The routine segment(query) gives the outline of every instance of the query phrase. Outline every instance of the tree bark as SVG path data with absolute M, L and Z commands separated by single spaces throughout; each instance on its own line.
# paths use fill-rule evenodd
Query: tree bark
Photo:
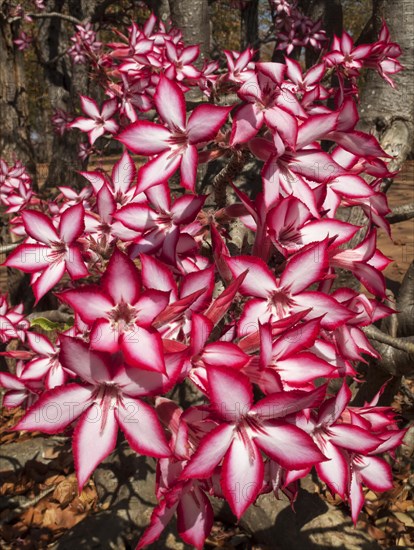
M 390 170 L 399 170 L 412 150 L 414 133 L 414 0 L 373 0 L 373 24 L 377 36 L 382 23 L 382 17 L 386 21 L 390 31 L 392 41 L 398 43 L 401 47 L 403 52 L 400 59 L 406 69 L 392 77 L 396 84 L 396 88 L 392 88 L 374 71 L 369 71 L 364 89 L 361 98 L 361 115 L 360 128 L 366 131 L 372 131 L 379 139 L 386 152 L 394 157 L 390 164 Z
M 392 210 L 386 217 L 390 224 L 394 224 L 409 220 L 414 218 L 414 203 L 410 203 L 408 204 L 404 204 L 397 207 Z M 414 184 L 414 178 L 412 182 Z
M 397 88 L 392 88 L 374 71 L 369 71 L 361 98 L 360 107 L 361 118 L 359 128 L 376 136 L 384 150 L 393 157 L 388 165 L 391 171 L 400 169 L 412 150 L 414 133 L 414 0 L 374 0 L 373 5 L 372 23 L 375 36 L 377 36 L 384 18 L 388 25 L 392 41 L 400 44 L 402 51 L 401 61 L 406 69 L 393 77 Z M 401 375 L 412 376 L 412 365 L 413 355 L 386 344 L 371 341 L 382 357 L 380 361 L 371 362 L 366 383 L 356 397 L 356 405 L 373 396 L 390 376 L 394 375 L 381 398 L 381 404 L 387 405 L 391 404 L 393 396 L 399 388 L 401 381 Z M 408 341 L 414 341 L 414 331 L 413 322 L 408 313 L 413 311 L 413 265 L 411 265 L 402 284 L 397 301 L 397 337 L 406 337 Z M 352 222 L 358 225 L 362 221 L 357 212 L 352 212 L 353 218 Z M 387 321 L 381 327 L 388 328 Z
M 334 35 L 340 36 L 343 30 L 343 17 L 341 0 L 301 0 L 298 4 L 299 8 L 309 17 L 315 22 L 320 19 L 322 19 L 322 27 L 331 41 Z M 305 49 L 306 66 L 308 68 L 315 64 L 319 58 L 320 52 L 309 48 Z
M 10 163 L 18 159 L 22 161 L 34 178 L 36 174 L 34 149 L 30 137 L 30 129 L 28 121 L 28 100 L 25 77 L 23 53 L 18 50 L 12 41 L 18 37 L 19 25 L 19 20 L 12 23 L 8 21 L 9 2 L 0 0 L 0 50 L 1 54 L 0 73 L 0 118 L 1 122 L 0 137 L 0 156 Z
M 74 33 L 74 27 L 70 24 L 70 29 L 65 28 L 68 24 L 57 18 L 50 18 L 42 21 L 39 25 L 39 31 L 38 35 L 39 47 L 38 57 L 43 67 L 44 75 L 47 85 L 51 110 L 60 109 L 70 112 L 75 112 L 78 105 L 78 92 L 88 95 L 88 86 L 87 67 L 83 65 L 72 65 L 67 56 L 59 56 L 63 44 L 67 42 L 70 35 Z M 67 131 L 63 135 L 53 134 L 48 174 L 45 184 L 46 187 L 55 187 L 59 185 L 72 185 L 80 179 L 76 172 L 82 169 L 83 165 L 78 155 L 78 149 L 83 135 L 76 131 Z M 79 2 L 72 1 L 68 3 L 71 14 L 82 19 L 83 13 Z M 64 7 L 65 0 L 54 0 L 53 11 L 61 12 Z
M 147 4 L 149 8 L 156 16 L 159 19 L 166 24 L 170 17 L 170 9 L 168 0 L 147 0 Z
M 259 34 L 258 19 L 258 0 L 249 0 L 241 10 L 241 14 L 240 49 L 243 50 L 250 46 L 253 47 L 258 43 Z M 255 59 L 259 58 L 260 49 L 255 53 Z
M 78 111 L 80 94 L 85 95 L 90 95 L 90 69 L 89 64 L 72 64 L 66 55 L 53 62 L 62 46 L 75 31 L 73 25 L 68 31 L 62 21 L 57 19 L 52 19 L 47 22 L 44 32 L 44 38 L 43 43 L 48 53 L 49 62 L 45 67 L 45 76 L 49 85 L 49 95 L 52 108 L 61 108 L 72 113 Z M 53 151 L 46 185 L 55 186 L 61 184 L 68 184 L 67 178 L 69 173 L 72 185 L 81 185 L 83 180 L 77 173 L 78 170 L 85 169 L 85 162 L 80 159 L 78 155 L 80 142 L 85 138 L 79 131 L 67 131 L 62 136 L 55 134 L 53 142 Z M 102 3 L 98 0 L 68 0 L 69 14 L 80 21 L 91 21 Z M 60 9 L 65 4 L 66 0 L 55 0 L 56 8 Z
M 341 0 L 302 0 L 298 2 L 298 6 L 303 12 L 306 15 L 316 22 L 317 20 L 322 19 L 322 27 L 326 32 L 329 38 L 332 39 L 334 35 L 340 36 L 343 29 L 343 17 Z
M 407 271 L 401 285 L 398 296 L 397 304 L 398 316 L 397 314 L 398 322 L 397 335 L 405 337 L 414 335 L 414 261 L 413 261 Z
M 210 52 L 210 20 L 207 0 L 169 0 L 169 4 L 171 13 L 171 18 L 173 26 L 177 27 L 182 31 L 184 41 L 187 45 L 196 44 L 200 44 L 201 59 L 208 57 Z
M 414 0 L 374 0 L 372 19 L 376 38 L 382 25 L 382 17 L 386 21 L 390 31 L 392 41 L 400 44 L 403 52 L 401 60 L 406 69 L 393 77 L 397 88 L 393 88 L 378 75 L 375 70 L 369 70 L 360 100 L 360 120 L 358 124 L 358 129 L 374 134 L 379 141 L 383 149 L 392 157 L 389 163 L 389 171 L 399 171 L 412 150 L 414 133 Z M 347 221 L 356 225 L 364 226 L 366 222 L 365 216 L 360 208 L 354 208 L 350 211 L 344 212 Z M 350 286 L 355 288 L 355 280 L 351 274 L 340 281 L 342 285 Z M 348 246 L 353 247 L 363 238 L 363 232 L 358 232 Z

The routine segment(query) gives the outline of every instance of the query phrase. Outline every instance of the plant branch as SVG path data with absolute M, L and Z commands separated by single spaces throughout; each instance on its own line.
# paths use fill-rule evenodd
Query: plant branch
M 372 325 L 363 329 L 365 334 L 371 339 L 382 343 L 390 346 L 394 348 L 405 352 L 414 355 L 414 343 L 411 341 L 404 338 L 400 338 L 391 336 L 383 332 L 376 327 Z
M 1 245 L 0 246 L 0 254 L 5 254 L 14 250 L 21 244 L 21 240 L 20 242 L 12 243 Z
M 409 204 L 401 205 L 392 210 L 392 212 L 386 216 L 386 218 L 390 224 L 398 223 L 409 220 L 414 218 L 414 202 Z
M 56 310 L 36 311 L 26 316 L 25 319 L 29 320 L 29 321 L 33 320 L 37 318 L 44 318 L 52 322 L 57 323 L 67 323 L 73 321 L 73 314 L 67 313 L 58 309 Z
M 229 162 L 216 176 L 213 180 L 212 185 L 213 185 L 215 202 L 218 209 L 226 207 L 227 201 L 227 184 L 231 182 L 240 172 L 245 164 L 249 154 L 247 150 L 239 150 L 234 153 Z
M 394 178 L 383 178 L 380 188 L 381 192 L 386 193 L 387 193 L 390 188 L 394 182 Z
M 80 20 L 70 15 L 64 14 L 57 12 L 50 12 L 46 13 L 27 13 L 24 15 L 33 19 L 38 19 L 59 18 L 68 21 L 76 25 L 84 25 L 85 21 Z M 21 17 L 15 17 L 10 20 L 11 23 L 21 19 Z

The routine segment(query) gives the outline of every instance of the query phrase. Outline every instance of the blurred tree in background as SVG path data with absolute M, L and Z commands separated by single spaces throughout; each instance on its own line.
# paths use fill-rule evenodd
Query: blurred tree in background
M 45 3 L 45 9 L 38 11 L 33 2 L 27 0 L 20 4 L 10 1 L 0 0 L 0 34 L 2 56 L 0 66 L 0 114 L 3 123 L 0 138 L 1 156 L 20 158 L 33 171 L 36 164 L 45 163 L 49 165 L 48 185 L 64 184 L 69 169 L 73 172 L 85 166 L 85 161 L 79 157 L 79 141 L 81 137 L 77 132 L 55 133 L 50 120 L 54 112 L 75 113 L 79 107 L 79 94 L 99 96 L 99 88 L 91 78 L 88 64 L 75 63 L 67 53 L 78 25 L 90 23 L 100 39 L 115 28 L 121 33 L 133 20 L 141 24 L 152 11 L 163 21 L 181 29 L 187 42 L 200 44 L 203 55 L 218 58 L 223 56 L 223 50 L 242 50 L 249 46 L 255 49 L 257 58 L 283 60 L 283 53 L 275 50 L 274 6 L 266 0 L 149 0 L 143 1 L 129 0 L 52 0 Z M 395 93 L 375 73 L 370 75 L 368 96 L 361 97 L 363 112 L 368 112 L 364 105 L 369 105 L 369 114 L 364 123 L 378 133 L 378 125 L 372 121 L 382 118 L 380 128 L 383 132 L 396 112 L 404 121 L 405 134 L 404 159 L 409 152 L 412 135 L 412 115 L 414 102 L 412 58 L 414 29 L 412 0 L 299 0 L 297 7 L 314 20 L 321 19 L 328 36 L 339 35 L 345 27 L 356 42 L 370 42 L 377 36 L 382 18 L 387 19 L 393 39 L 402 45 L 404 51 L 403 62 L 407 70 L 396 77 L 401 94 L 390 96 Z M 29 37 L 31 47 L 20 48 L 13 42 L 21 36 L 23 30 Z M 308 66 L 317 61 L 318 52 L 307 52 L 306 62 Z M 305 63 L 301 48 L 296 48 L 293 55 Z M 372 88 L 375 87 L 375 102 L 372 101 Z

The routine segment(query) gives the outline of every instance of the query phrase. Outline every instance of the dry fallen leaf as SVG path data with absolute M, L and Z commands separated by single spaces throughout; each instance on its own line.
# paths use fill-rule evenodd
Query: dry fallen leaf
M 51 459 L 49 460 L 55 459 L 59 456 L 61 451 L 58 446 L 45 446 L 43 449 L 42 454 L 42 458 L 45 459 Z
M 394 511 L 393 514 L 407 527 L 414 527 L 414 518 L 410 515 L 403 512 Z
M 53 499 L 57 500 L 62 507 L 66 506 L 76 497 L 77 493 L 77 484 L 75 476 L 70 476 L 67 478 L 62 480 L 58 485 L 52 495 Z
M 386 533 L 381 529 L 377 527 L 369 524 L 367 530 L 370 536 L 377 540 L 380 540 L 388 538 L 387 537 Z

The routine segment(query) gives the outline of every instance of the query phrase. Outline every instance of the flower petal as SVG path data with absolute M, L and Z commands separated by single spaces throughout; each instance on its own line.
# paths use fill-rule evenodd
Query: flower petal
M 184 359 L 182 353 L 171 353 L 165 355 L 166 375 L 155 371 L 143 370 L 132 367 L 126 369 L 126 374 L 130 381 L 128 384 L 123 384 L 123 393 L 136 397 L 145 396 L 158 396 L 170 390 L 174 385 L 181 371 Z
M 97 104 L 96 101 L 86 96 L 81 95 L 80 97 L 81 105 L 83 112 L 88 115 L 88 117 L 92 118 L 96 118 L 100 117 L 101 113 L 100 112 Z
M 321 243 L 313 244 L 303 249 L 289 259 L 281 277 L 281 285 L 288 288 L 292 294 L 296 294 L 304 290 L 309 286 L 322 278 L 328 266 L 328 259 L 326 243 L 322 242 Z
M 71 278 L 75 280 L 86 277 L 89 275 L 88 269 L 83 260 L 82 255 L 79 248 L 75 245 L 70 247 L 69 245 L 65 260 L 65 266 Z
M 347 424 L 337 424 L 329 426 L 329 438 L 332 443 L 348 450 L 360 453 L 367 453 L 376 449 L 381 442 L 379 438 L 373 435 L 366 430 L 355 425 Z
M 216 342 L 206 345 L 202 353 L 202 361 L 208 366 L 215 366 L 228 367 L 236 369 L 240 369 L 247 364 L 247 363 L 251 358 L 243 352 L 236 344 L 228 342 Z
M 20 379 L 23 380 L 37 380 L 43 378 L 48 371 L 51 367 L 51 363 L 49 358 L 38 358 L 26 363 L 24 369 L 21 374 Z
M 170 131 L 166 128 L 160 125 L 147 121 L 142 121 L 140 120 L 130 125 L 117 136 L 117 139 L 127 147 L 132 153 L 147 155 L 154 155 L 162 152 L 170 148 L 168 141 L 171 135 Z
M 227 421 L 232 422 L 238 421 L 241 417 L 249 411 L 253 402 L 253 396 L 252 387 L 247 376 L 237 371 L 225 367 L 209 366 L 207 371 L 208 381 L 208 392 L 212 407 L 219 416 Z
M 171 209 L 172 218 L 176 224 L 188 224 L 192 222 L 195 218 L 202 207 L 207 197 L 204 195 L 194 195 L 188 194 L 180 197 L 176 199 Z
M 96 320 L 93 324 L 89 336 L 90 346 L 90 350 L 94 350 L 111 353 L 115 353 L 119 351 L 119 337 L 122 332 L 122 328 L 112 324 L 108 319 L 101 319 Z
M 214 521 L 214 516 L 212 507 L 209 499 L 200 488 L 194 485 L 192 489 L 182 494 L 177 510 L 177 529 L 180 536 L 184 541 L 200 550 L 204 547 L 204 543 L 210 532 Z
M 73 443 L 73 452 L 79 491 L 81 491 L 84 485 L 96 467 L 115 449 L 118 430 L 118 425 L 116 421 L 113 408 L 106 413 L 95 402 L 82 416 L 77 425 L 74 432 Z
M 246 510 L 256 499 L 263 485 L 264 467 L 262 458 L 258 449 L 254 443 L 250 441 L 248 447 L 240 436 L 235 436 L 233 441 L 224 459 L 222 468 L 221 483 L 224 495 L 232 510 L 239 520 Z
M 119 160 L 114 166 L 112 173 L 112 179 L 115 193 L 119 191 L 126 193 L 129 189 L 133 182 L 136 176 L 136 170 L 134 162 L 128 152 L 124 150 L 124 152 Z
M 31 349 L 37 353 L 42 355 L 53 354 L 55 353 L 55 349 L 48 338 L 44 335 L 31 332 L 27 332 L 27 340 L 29 345 Z
M 143 293 L 138 301 L 135 305 L 138 319 L 137 322 L 140 326 L 147 327 L 153 323 L 154 319 L 166 309 L 169 301 L 169 293 L 153 289 L 149 289 Z
M 39 431 L 50 434 L 58 433 L 62 431 L 77 418 L 84 411 L 92 396 L 93 387 L 84 387 L 77 384 L 68 384 L 45 392 L 13 429 L 18 430 Z
M 196 478 L 207 478 L 211 476 L 215 468 L 219 463 L 229 448 L 234 436 L 234 426 L 230 424 L 223 424 L 216 427 L 205 436 L 199 444 L 198 448 L 181 474 L 181 479 Z
M 133 330 L 120 334 L 120 346 L 125 356 L 126 362 L 130 365 L 141 369 L 165 373 L 165 363 L 162 343 L 160 335 L 155 331 L 150 331 L 140 326 L 135 326 Z
M 329 133 L 334 130 L 337 124 L 337 120 L 338 116 L 336 112 L 326 114 L 314 115 L 307 119 L 303 124 L 299 126 L 297 143 L 296 145 L 299 150 L 315 141 L 318 141 L 322 139 Z
M 189 143 L 196 144 L 213 140 L 225 122 L 232 107 L 225 107 L 208 104 L 203 104 L 196 107 L 190 115 L 187 125 L 187 130 Z
M 306 291 L 295 296 L 296 305 L 294 309 L 298 311 L 305 309 L 312 308 L 305 318 L 310 319 L 323 316 L 321 320 L 321 327 L 332 330 L 342 325 L 349 320 L 354 317 L 354 313 L 349 310 L 345 307 L 337 302 L 332 296 L 316 291 Z
M 326 483 L 332 492 L 337 494 L 344 499 L 348 488 L 350 475 L 349 462 L 343 451 L 335 446 L 327 440 L 321 439 L 321 449 L 323 453 L 329 460 L 316 464 L 315 468 L 320 479 Z
M 326 459 L 316 446 L 308 434 L 297 427 L 293 425 L 272 421 L 274 422 L 266 424 L 260 431 L 254 431 L 254 442 L 271 458 L 283 467 L 290 470 L 296 470 L 313 466 L 317 463 Z
M 251 413 L 259 415 L 263 419 L 269 420 L 289 415 L 307 408 L 318 406 L 322 402 L 326 390 L 325 386 L 321 386 L 315 390 L 308 392 L 297 390 L 286 392 L 275 393 L 263 398 L 251 408 Z
M 141 262 L 142 280 L 144 287 L 148 288 L 152 288 L 166 292 L 171 292 L 170 296 L 173 300 L 177 298 L 177 287 L 171 270 L 162 262 L 151 256 L 144 254 L 140 255 Z
M 150 524 L 144 532 L 137 545 L 136 550 L 140 550 L 146 546 L 158 540 L 161 534 L 166 527 L 176 511 L 178 496 L 176 498 L 174 503 L 170 492 L 168 504 L 167 504 L 166 500 L 162 500 L 153 510 L 151 517 Z
M 148 162 L 142 167 L 140 169 L 138 173 L 137 184 L 137 192 L 141 192 L 145 191 L 151 187 L 162 183 L 168 180 L 172 176 L 179 166 L 181 162 L 181 155 L 177 154 L 173 155 L 169 149 Z
M 266 298 L 277 289 L 275 277 L 265 263 L 259 258 L 251 256 L 238 256 L 225 258 L 226 263 L 231 271 L 234 278 L 236 278 L 247 270 L 247 274 L 239 289 L 242 294 L 249 296 L 253 296 L 262 298 Z
M 107 293 L 112 299 L 115 304 L 119 304 L 123 302 L 127 304 L 135 304 L 140 296 L 141 282 L 138 270 L 134 263 L 129 257 L 124 254 L 117 248 L 115 248 L 104 274 L 101 279 L 101 286 L 105 294 Z
M 46 268 L 40 276 L 35 281 L 32 286 L 34 294 L 36 298 L 36 303 L 49 291 L 60 281 L 63 276 L 65 272 L 65 261 L 55 261 Z
M 59 226 L 59 231 L 60 237 L 65 243 L 70 244 L 78 238 L 80 237 L 84 230 L 85 226 L 84 220 L 85 212 L 83 205 L 80 203 L 66 209 L 61 216 Z
M 257 134 L 263 123 L 263 115 L 253 103 L 247 103 L 237 110 L 233 118 L 233 123 L 230 142 L 231 146 L 248 141 L 254 137 Z
M 185 150 L 181 157 L 181 164 L 180 168 L 181 176 L 181 183 L 184 188 L 194 192 L 195 189 L 197 172 L 198 160 L 198 154 L 197 149 L 194 145 L 189 145 Z
M 59 359 L 63 367 L 75 373 L 82 379 L 87 381 L 92 384 L 99 382 L 107 382 L 112 379 L 110 369 L 108 362 L 108 356 L 90 350 L 88 344 L 77 338 L 73 338 L 62 334 L 60 335 L 61 345 L 61 349 Z
M 141 454 L 158 458 L 171 456 L 171 452 L 163 429 L 154 409 L 142 401 L 131 397 L 122 396 L 120 403 L 115 412 L 116 418 L 132 449 Z
M 57 234 L 56 230 L 51 221 L 46 215 L 40 212 L 32 210 L 24 210 L 21 214 L 26 232 L 31 237 L 36 240 L 45 244 L 49 244 L 60 240 Z
M 59 299 L 68 304 L 81 318 L 87 325 L 92 325 L 96 319 L 107 317 L 108 312 L 115 306 L 112 300 L 99 289 L 99 287 L 91 285 L 89 285 L 73 290 L 65 291 L 59 294 Z
M 186 107 L 184 95 L 179 85 L 161 75 L 159 81 L 154 98 L 154 102 L 158 113 L 164 122 L 166 122 L 171 130 L 178 129 L 184 130 L 186 122 Z
M 357 460 L 358 466 L 358 471 L 364 483 L 371 489 L 375 491 L 385 491 L 393 489 L 393 481 L 391 467 L 382 459 L 378 457 L 366 456 L 359 456 Z
M 318 419 L 318 425 L 329 425 L 334 423 L 341 415 L 345 409 L 349 402 L 352 396 L 351 390 L 349 388 L 344 382 L 343 384 L 338 392 L 335 397 L 327 400 L 322 404 L 319 410 Z
M 117 211 L 113 217 L 129 228 L 141 232 L 147 231 L 157 226 L 157 220 L 158 216 L 147 204 L 128 204 Z
M 7 258 L 3 265 L 21 270 L 28 273 L 35 273 L 48 267 L 52 261 L 50 256 L 51 250 L 48 246 L 33 244 L 22 244 L 15 249 Z

